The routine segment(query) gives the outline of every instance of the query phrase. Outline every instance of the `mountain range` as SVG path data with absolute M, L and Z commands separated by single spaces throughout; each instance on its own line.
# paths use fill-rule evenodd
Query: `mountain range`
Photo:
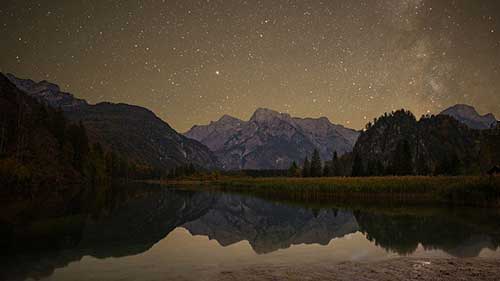
M 360 132 L 339 125 L 333 124 L 325 117 L 317 118 L 295 118 L 287 114 L 259 107 L 254 113 L 248 122 L 226 115 L 218 120 L 207 125 L 193 127 L 183 135 L 199 141 L 211 149 L 222 163 L 224 169 L 230 170 L 245 169 L 287 169 L 293 161 L 298 163 L 303 161 L 304 157 L 311 154 L 314 149 L 318 149 L 322 159 L 331 159 L 335 150 L 340 154 L 351 152 Z
M 258 108 L 248 122 L 225 114 L 218 120 L 206 125 L 195 125 L 183 135 L 199 141 L 211 149 L 222 163 L 224 169 L 228 170 L 249 169 L 286 169 L 294 161 L 300 164 L 306 155 L 310 155 L 314 149 L 318 149 L 323 160 L 330 160 L 334 151 L 341 155 L 352 151 L 361 132 L 338 125 L 332 124 L 326 117 L 316 118 L 295 118 L 287 114 L 263 108 Z M 452 117 L 470 128 L 482 130 L 491 128 L 497 121 L 493 114 L 480 115 L 472 106 L 458 104 L 443 111 L 439 115 Z
M 53 108 L 62 110 L 66 118 L 75 122 L 81 122 L 86 127 L 91 141 L 98 142 L 105 148 L 126 156 L 137 162 L 163 170 L 191 163 L 201 168 L 230 170 L 247 169 L 287 169 L 293 161 L 300 164 L 307 155 L 311 155 L 314 149 L 318 149 L 322 160 L 330 160 L 335 151 L 340 155 L 352 152 L 361 132 L 332 123 L 326 117 L 314 118 L 298 118 L 266 108 L 258 108 L 247 122 L 226 114 L 207 125 L 196 125 L 184 134 L 180 134 L 149 110 L 142 107 L 120 103 L 103 102 L 93 105 L 68 93 L 61 91 L 60 87 L 45 80 L 38 82 L 28 79 L 20 79 L 11 74 L 4 75 L 20 90 L 39 101 Z M 495 125 L 497 121 L 493 114 L 480 115 L 472 106 L 458 104 L 441 112 L 438 116 L 450 116 L 473 129 L 485 130 Z
M 208 148 L 195 140 L 185 137 L 177 132 L 147 108 L 120 103 L 116 104 L 105 102 L 92 105 L 81 99 L 76 98 L 68 93 L 61 92 L 59 86 L 46 81 L 37 82 L 27 79 L 21 79 L 7 73 L 7 78 L 19 88 L 30 96 L 47 105 L 57 109 L 61 109 L 66 117 L 75 122 L 82 122 L 88 132 L 90 139 L 94 142 L 98 142 L 106 149 L 110 149 L 135 161 L 162 170 L 172 168 L 190 163 L 203 168 L 213 169 L 219 166 L 216 158 Z

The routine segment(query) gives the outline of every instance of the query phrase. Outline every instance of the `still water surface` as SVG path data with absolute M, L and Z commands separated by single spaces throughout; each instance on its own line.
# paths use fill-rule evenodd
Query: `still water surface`
M 288 204 L 253 197 L 209 192 L 189 192 L 153 187 L 154 191 L 135 193 L 113 203 L 113 206 L 97 215 L 72 215 L 73 220 L 66 220 L 55 228 L 53 236 L 45 233 L 39 242 L 48 244 L 40 251 L 21 251 L 9 257 L 3 269 L 8 280 L 195 280 L 215 272 L 236 270 L 254 265 L 290 265 L 297 266 L 348 261 L 376 261 L 406 256 L 426 258 L 433 257 L 487 257 L 500 258 L 500 214 L 492 210 L 476 209 L 450 209 L 423 207 L 402 208 L 394 207 L 333 207 L 334 205 L 310 207 L 306 204 Z M 30 244 L 37 243 L 36 238 L 31 238 Z

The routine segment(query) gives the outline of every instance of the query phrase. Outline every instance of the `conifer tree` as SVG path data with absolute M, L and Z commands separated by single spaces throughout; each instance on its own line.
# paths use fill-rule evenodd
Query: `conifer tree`
M 300 175 L 299 170 L 299 168 L 296 162 L 294 161 L 293 161 L 290 167 L 288 172 L 289 176 L 293 177 L 297 177 L 296 176 Z
M 189 165 L 187 167 L 187 175 L 191 176 L 195 174 L 196 173 L 196 169 L 193 163 L 189 163 Z
M 354 158 L 352 172 L 352 176 L 355 177 L 359 177 L 364 176 L 364 170 L 362 160 L 359 154 L 356 154 Z
M 419 155 L 421 156 L 418 156 L 416 166 L 418 176 L 419 175 L 428 175 L 430 172 L 429 166 L 427 164 L 425 159 L 423 155 Z
M 332 174 L 332 170 L 331 166 L 332 166 L 330 162 L 330 164 L 325 162 L 325 164 L 323 170 L 323 176 L 328 177 L 330 177 Z
M 404 140 L 399 142 L 396 148 L 393 163 L 394 171 L 396 175 L 409 175 L 413 174 L 413 167 L 411 151 L 409 143 L 407 140 Z
M 313 153 L 313 154 L 311 162 L 311 176 L 314 177 L 321 177 L 323 173 L 322 164 L 321 159 L 319 153 L 317 149 L 315 149 Z
M 305 177 L 310 177 L 311 175 L 311 165 L 307 156 L 306 157 L 303 164 L 302 172 L 302 176 Z
M 378 176 L 380 175 L 378 170 L 377 161 L 373 160 L 369 160 L 367 164 L 367 168 L 366 173 L 367 176 Z
M 340 160 L 339 160 L 337 151 L 334 151 L 332 159 L 331 168 L 331 172 L 330 172 L 332 176 L 339 176 L 342 174 L 341 169 L 341 165 Z

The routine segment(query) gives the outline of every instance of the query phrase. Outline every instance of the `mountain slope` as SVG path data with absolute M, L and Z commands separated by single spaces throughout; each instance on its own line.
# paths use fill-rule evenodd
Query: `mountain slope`
M 83 138 L 76 141 L 72 136 L 69 127 L 65 125 L 65 119 L 54 110 L 46 107 L 20 90 L 0 72 L 0 180 L 1 192 L 7 192 L 11 190 L 18 193 L 20 188 L 16 190 L 19 186 L 33 188 L 30 192 L 34 193 L 38 191 L 37 187 L 48 187 L 52 190 L 56 190 L 56 187 L 83 182 L 83 176 L 77 166 L 82 163 L 76 161 L 75 152 L 79 150 L 78 144 L 88 145 Z
M 491 145 L 499 142 L 500 134 L 498 130 L 473 130 L 448 115 L 427 116 L 417 121 L 413 114 L 408 111 L 400 110 L 380 117 L 361 134 L 354 148 L 355 162 L 352 172 L 357 175 L 418 174 L 426 175 L 431 174 L 476 174 L 490 168 L 499 162 L 492 155 L 498 155 L 498 145 Z
M 333 124 L 326 118 L 293 118 L 289 114 L 281 113 L 269 109 L 259 108 L 254 113 L 249 121 L 244 121 L 225 115 L 219 120 L 203 126 L 195 126 L 184 135 L 199 141 L 208 146 L 217 156 L 223 164 L 224 168 L 229 170 L 238 169 L 281 169 L 288 168 L 292 161 L 301 162 L 306 155 L 311 154 L 314 149 L 318 149 L 323 160 L 331 159 L 334 150 L 341 154 L 351 151 L 359 134 L 356 130 L 347 129 L 342 126 Z
M 245 122 L 236 118 L 232 117 L 228 115 L 223 115 L 218 121 L 212 122 L 206 126 L 199 126 L 195 125 L 189 132 L 185 134 L 188 137 L 199 141 L 206 145 L 213 151 L 217 151 L 223 148 L 225 141 L 229 139 L 234 132 L 239 126 Z
M 490 113 L 483 115 L 479 114 L 474 107 L 467 105 L 462 104 L 458 104 L 451 107 L 441 112 L 440 115 L 447 115 L 452 117 L 461 122 L 474 129 L 488 129 L 492 127 L 497 121 L 494 115 Z
M 61 108 L 70 120 L 83 123 L 87 129 L 91 140 L 100 143 L 104 146 L 137 162 L 147 164 L 159 169 L 166 169 L 189 163 L 209 169 L 217 167 L 218 163 L 212 152 L 204 145 L 194 140 L 184 137 L 159 118 L 152 112 L 142 107 L 124 104 L 102 103 L 91 105 L 85 101 L 74 97 L 70 94 L 61 92 L 58 86 L 45 81 L 37 83 L 31 80 L 21 79 L 9 74 L 9 78 L 19 88 L 38 100 L 56 108 Z

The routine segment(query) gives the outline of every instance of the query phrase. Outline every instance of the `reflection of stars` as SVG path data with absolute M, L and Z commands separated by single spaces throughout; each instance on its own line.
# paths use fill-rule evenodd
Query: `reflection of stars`
M 216 75 L 220 75 L 220 71 L 218 70 L 216 70 L 215 73 Z

